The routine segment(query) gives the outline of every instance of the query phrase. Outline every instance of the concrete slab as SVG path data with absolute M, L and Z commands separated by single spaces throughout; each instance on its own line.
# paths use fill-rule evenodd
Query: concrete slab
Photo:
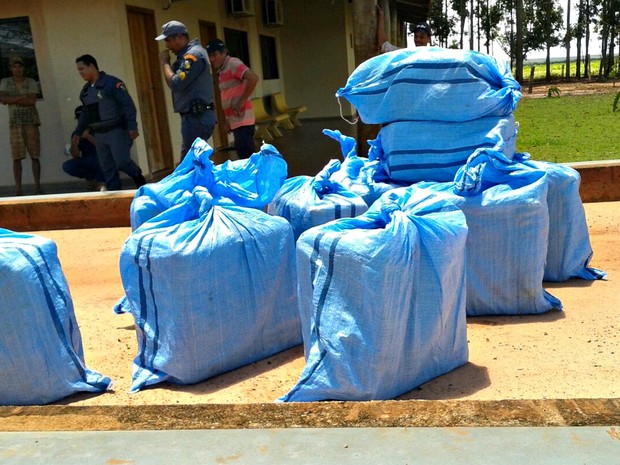
M 104 432 L 0 433 L 0 462 L 6 465 L 73 465 L 77 464 L 146 465 L 246 464 L 251 465 L 269 464 L 321 465 L 330 464 L 348 465 L 371 464 L 383 465 L 522 464 L 556 465 L 617 464 L 620 453 L 619 426 L 601 426 L 597 427 L 521 428 L 352 428 L 312 429 L 214 430 Z

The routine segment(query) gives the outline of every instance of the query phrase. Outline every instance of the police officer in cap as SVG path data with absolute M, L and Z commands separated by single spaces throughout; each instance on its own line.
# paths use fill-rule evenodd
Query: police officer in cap
M 182 136 L 181 161 L 197 137 L 207 140 L 211 137 L 216 121 L 213 103 L 213 82 L 210 70 L 206 51 L 197 39 L 190 41 L 188 31 L 185 25 L 177 21 L 170 21 L 162 26 L 162 33 L 154 40 L 165 41 L 166 49 L 160 52 L 159 57 L 165 79 L 172 92 L 173 107 L 175 112 L 181 114 L 181 128 Z M 171 66 L 169 52 L 176 54 L 177 58 Z
M 139 166 L 132 160 L 130 152 L 133 140 L 139 136 L 136 118 L 136 107 L 123 82 L 118 78 L 99 70 L 97 62 L 93 56 L 87 54 L 76 58 L 76 66 L 80 75 L 86 82 L 80 94 L 80 99 L 84 108 L 79 116 L 76 128 L 72 136 L 72 142 L 78 146 L 82 134 L 87 130 L 94 136 L 99 163 L 104 174 L 107 190 L 119 190 L 123 188 L 118 172 L 121 171 L 131 177 L 137 188 L 144 185 L 146 181 Z

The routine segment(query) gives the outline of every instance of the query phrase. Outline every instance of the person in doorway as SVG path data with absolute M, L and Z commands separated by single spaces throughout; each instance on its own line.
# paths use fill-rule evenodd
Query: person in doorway
M 40 161 L 40 135 L 39 130 L 40 120 L 36 105 L 37 96 L 40 92 L 38 83 L 33 79 L 25 76 L 25 66 L 22 57 L 14 56 L 9 59 L 10 72 L 12 76 L 0 80 L 0 103 L 8 105 L 9 111 L 10 141 L 16 195 L 23 196 L 22 179 L 22 163 L 27 151 L 32 163 L 32 170 L 35 187 L 35 194 L 41 194 L 40 176 L 41 172 Z
M 171 90 L 174 111 L 181 115 L 181 131 L 182 135 L 181 160 L 185 157 L 195 139 L 199 137 L 206 141 L 211 137 L 216 123 L 213 101 L 213 81 L 208 64 L 206 51 L 197 39 L 190 41 L 188 31 L 185 25 L 177 21 L 170 21 L 162 26 L 162 33 L 154 39 L 160 41 L 165 41 L 166 49 L 160 52 L 159 58 L 166 83 Z M 177 57 L 174 63 L 170 65 L 170 52 L 174 53 Z
M 218 39 L 208 42 L 207 51 L 212 67 L 217 70 L 223 110 L 226 120 L 227 130 L 232 132 L 234 137 L 235 149 L 240 158 L 249 158 L 255 151 L 254 137 L 255 131 L 255 118 L 250 98 L 255 89 L 258 82 L 258 76 L 238 58 L 232 57 L 228 54 L 228 50 L 224 42 Z
M 84 108 L 79 116 L 76 128 L 72 136 L 72 143 L 77 145 L 86 130 L 94 136 L 98 159 L 105 178 L 107 190 L 122 190 L 122 185 L 119 175 L 119 171 L 123 172 L 131 178 L 137 188 L 141 187 L 146 181 L 139 166 L 132 160 L 130 152 L 133 142 L 139 135 L 137 128 L 136 113 L 136 107 L 123 82 L 118 78 L 99 70 L 97 62 L 93 56 L 86 54 L 75 59 L 78 72 L 86 82 L 80 94 L 80 99 Z
M 400 49 L 402 47 L 398 47 L 392 44 L 388 41 L 385 29 L 385 23 L 384 12 L 381 7 L 377 7 L 377 38 L 378 46 L 381 52 L 384 53 Z M 411 31 L 414 33 L 414 43 L 416 47 L 423 47 L 431 45 L 432 34 L 429 25 L 425 22 L 417 22 Z
M 87 129 L 81 136 L 76 144 L 77 138 L 72 138 L 68 153 L 72 158 L 64 162 L 62 166 L 64 172 L 72 176 L 84 179 L 87 181 L 91 190 L 106 191 L 105 178 L 99 164 L 94 138 Z M 75 118 L 78 119 L 82 112 L 84 106 L 78 106 L 75 110 Z

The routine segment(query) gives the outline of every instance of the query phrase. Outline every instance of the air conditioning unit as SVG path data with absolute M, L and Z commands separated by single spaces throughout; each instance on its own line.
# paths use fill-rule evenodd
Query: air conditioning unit
M 283 14 L 283 10 L 281 0 L 264 0 L 264 22 L 266 26 L 271 27 L 276 27 L 284 25 Z
M 252 0 L 228 0 L 228 11 L 230 15 L 240 17 L 253 16 L 251 5 Z

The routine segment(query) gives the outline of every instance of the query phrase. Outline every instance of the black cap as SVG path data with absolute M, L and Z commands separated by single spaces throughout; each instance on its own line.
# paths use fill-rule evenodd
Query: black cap
M 221 52 L 227 49 L 224 42 L 220 39 L 216 39 L 209 42 L 206 47 L 207 53 L 210 54 L 217 52 Z
M 414 26 L 413 31 L 414 33 L 419 31 L 424 33 L 428 36 L 431 37 L 432 35 L 431 30 L 429 26 L 426 22 L 419 22 Z

